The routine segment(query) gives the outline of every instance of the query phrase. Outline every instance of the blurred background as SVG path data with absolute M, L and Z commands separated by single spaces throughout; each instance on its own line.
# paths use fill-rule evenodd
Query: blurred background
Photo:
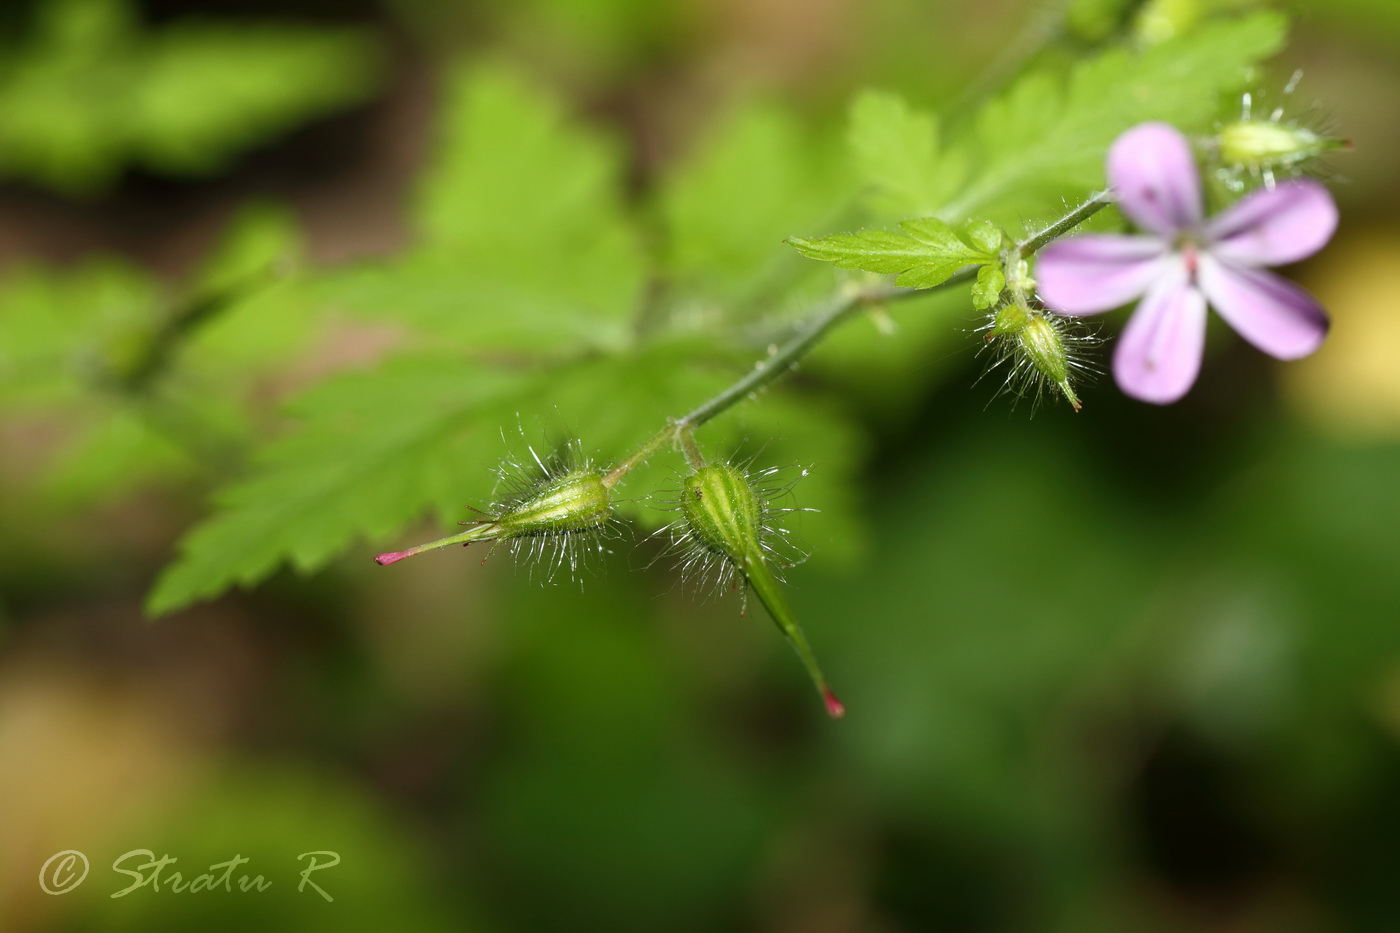
M 0 409 L 0 922 L 5 932 L 109 930 L 798 931 L 1384 931 L 1400 926 L 1400 261 L 1400 110 L 1400 12 L 1390 0 L 1295 3 L 1292 42 L 1260 85 L 1279 88 L 1301 67 L 1296 108 L 1356 146 L 1327 160 L 1344 221 L 1330 248 L 1294 271 L 1334 314 L 1334 332 L 1315 358 L 1281 367 L 1220 331 L 1194 392 L 1170 409 L 1134 404 L 1101 379 L 1079 414 L 996 399 L 960 318 L 937 352 L 889 380 L 881 353 L 817 357 L 803 381 L 830 380 L 851 419 L 868 427 L 843 540 L 798 539 L 815 557 L 790 573 L 792 601 L 850 714 L 827 722 L 791 652 L 758 612 L 741 618 L 736 597 L 696 598 L 637 534 L 580 588 L 537 585 L 504 555 L 484 563 L 452 551 L 378 570 L 368 556 L 438 535 L 435 522 L 362 548 L 314 576 L 291 573 L 152 623 L 141 603 L 218 479 L 142 448 L 105 403 L 11 369 Z M 1057 14 L 1047 3 L 886 0 L 203 0 L 15 0 L 0 9 L 0 313 L 56 345 L 108 306 L 164 302 L 218 276 L 226 229 L 246 222 L 251 242 L 296 242 L 308 267 L 372 260 L 408 247 L 414 184 L 432 159 L 444 71 L 461 58 L 512 62 L 623 144 L 634 195 L 700 147 L 728 113 L 759 97 L 796 110 L 814 134 L 837 139 L 851 94 L 873 84 L 932 107 L 960 99 L 1024 24 Z M 334 317 L 291 357 L 272 360 L 254 382 L 255 421 L 275 423 L 281 399 L 325 374 L 374 361 L 393 341 L 392 327 Z M 112 860 L 144 848 L 190 878 L 239 854 L 274 884 L 264 893 L 133 891 Z M 46 896 L 37 879 L 49 856 L 71 848 L 89 856 L 92 875 L 68 895 Z M 296 887 L 310 851 L 336 851 L 342 861 L 312 877 L 335 901 Z M 263 325 L 297 327 L 294 302 Z

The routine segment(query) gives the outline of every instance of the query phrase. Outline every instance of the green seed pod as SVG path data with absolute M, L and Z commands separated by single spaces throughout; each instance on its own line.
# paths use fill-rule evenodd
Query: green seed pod
M 466 531 L 402 551 L 382 553 L 375 558 L 378 564 L 387 565 L 423 552 L 453 545 L 465 546 L 478 542 L 511 542 L 517 552 L 533 560 L 545 559 L 554 570 L 567 563 L 572 571 L 577 569 L 580 540 L 597 540 L 612 519 L 610 489 L 600 471 L 587 465 L 552 471 L 535 458 L 542 475 L 529 479 L 518 465 L 506 464 L 500 472 L 515 488 L 514 492 L 483 517 L 470 522 Z
M 755 555 L 762 555 L 761 543 L 763 510 L 752 485 L 745 473 L 730 465 L 721 463 L 700 467 L 687 478 L 680 506 L 683 517 L 694 540 L 712 552 L 733 561 L 741 569 Z
M 609 518 L 611 510 L 609 490 L 603 481 L 601 472 L 594 469 L 576 469 L 556 478 L 547 480 L 529 497 L 500 514 L 492 522 L 498 529 L 496 537 L 503 539 L 518 537 L 563 534 L 602 528 Z
M 693 550 L 687 566 L 720 567 L 721 578 L 735 572 L 741 575 L 796 650 L 831 715 L 835 719 L 844 715 L 844 708 L 829 687 L 806 638 L 784 596 L 779 581 L 767 559 L 772 550 L 771 539 L 782 535 L 766 523 L 769 512 L 768 502 L 788 488 L 759 490 L 749 474 L 725 462 L 696 467 L 685 479 L 680 500 L 681 519 L 677 524 L 685 541 Z

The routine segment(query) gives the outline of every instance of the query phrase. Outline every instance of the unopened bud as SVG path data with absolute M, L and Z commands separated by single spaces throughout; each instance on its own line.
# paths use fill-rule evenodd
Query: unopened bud
M 1064 320 L 1058 315 L 1032 310 L 1016 302 L 1002 306 L 993 315 L 987 338 L 998 343 L 1000 352 L 1010 359 L 1010 378 L 1014 381 L 1028 378 L 1036 383 L 1045 382 L 1056 387 L 1076 411 L 1082 406 L 1070 380 L 1076 366 L 1067 346 L 1064 331 Z
M 1264 120 L 1242 119 L 1224 125 L 1216 136 L 1217 153 L 1223 165 L 1258 173 L 1268 170 L 1289 169 L 1329 152 L 1349 148 L 1348 140 L 1323 135 L 1305 127 L 1270 119 Z

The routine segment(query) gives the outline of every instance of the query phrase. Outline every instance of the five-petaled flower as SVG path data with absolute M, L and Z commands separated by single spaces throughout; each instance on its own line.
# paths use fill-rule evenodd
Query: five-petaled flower
M 1135 235 L 1088 234 L 1053 244 L 1040 253 L 1036 274 L 1039 293 L 1049 308 L 1068 315 L 1096 314 L 1142 298 L 1119 340 L 1112 364 L 1116 380 L 1126 395 L 1162 405 L 1181 398 L 1195 381 L 1203 354 L 1207 303 L 1253 346 L 1279 359 L 1297 359 L 1318 349 L 1329 327 L 1326 313 L 1305 291 L 1260 267 L 1291 263 L 1313 254 L 1329 240 L 1337 224 L 1336 206 L 1324 186 L 1312 180 L 1291 181 L 1255 191 L 1210 219 L 1203 219 L 1200 179 L 1187 140 L 1173 126 L 1148 122 L 1123 133 L 1110 148 L 1106 172 L 1120 210 L 1146 233 Z

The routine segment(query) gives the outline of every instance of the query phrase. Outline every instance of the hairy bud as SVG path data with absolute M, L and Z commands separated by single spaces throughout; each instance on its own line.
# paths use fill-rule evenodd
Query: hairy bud
M 996 354 L 992 368 L 1005 364 L 1008 389 L 1021 396 L 1033 388 L 1038 396 L 1045 385 L 1053 386 L 1077 412 L 1082 406 L 1072 383 L 1086 369 L 1075 352 L 1090 340 L 1084 335 L 1070 332 L 1072 323 L 1062 316 L 1032 309 L 1019 302 L 1012 302 L 1002 306 L 992 314 L 984 328 L 986 340 Z
M 1293 169 L 1326 153 L 1348 148 L 1349 144 L 1346 140 L 1323 135 L 1305 127 L 1271 119 L 1265 120 L 1242 119 L 1223 125 L 1214 140 L 1220 161 L 1227 166 L 1257 174 Z
M 1302 72 L 1296 72 L 1278 94 L 1248 92 L 1242 95 L 1240 117 L 1223 125 L 1208 143 L 1208 148 L 1217 166 L 1217 175 L 1227 187 L 1236 192 L 1244 190 L 1246 176 L 1251 176 L 1272 187 L 1279 175 L 1294 176 L 1318 169 L 1317 161 L 1326 154 L 1351 148 L 1351 141 L 1328 134 L 1316 124 L 1322 121 L 1315 111 L 1306 110 L 1299 116 L 1286 116 L 1290 101 L 1302 77 Z M 1275 102 L 1270 110 L 1266 98 Z

